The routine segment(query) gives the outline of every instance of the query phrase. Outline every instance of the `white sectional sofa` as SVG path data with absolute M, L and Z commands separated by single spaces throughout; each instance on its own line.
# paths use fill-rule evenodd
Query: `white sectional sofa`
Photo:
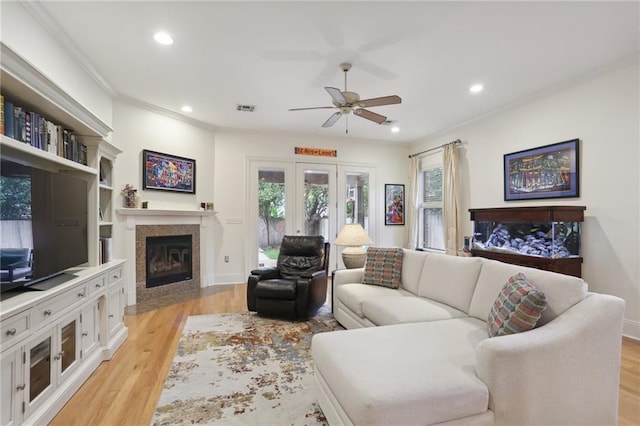
M 395 289 L 361 283 L 364 269 L 335 271 L 333 283 L 334 316 L 347 330 L 314 335 L 312 345 L 318 401 L 330 424 L 381 425 L 422 425 L 435 424 L 458 425 L 617 425 L 619 378 L 624 301 L 617 297 L 587 292 L 587 283 L 575 277 L 478 258 L 456 257 L 404 249 L 400 289 Z M 496 297 L 509 278 L 520 271 L 546 295 L 547 306 L 533 331 L 489 338 L 487 319 Z

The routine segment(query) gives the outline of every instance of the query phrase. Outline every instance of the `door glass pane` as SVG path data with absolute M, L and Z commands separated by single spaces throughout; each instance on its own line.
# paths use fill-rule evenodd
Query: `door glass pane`
M 285 212 L 286 201 L 285 192 L 285 174 L 284 170 L 271 169 L 260 169 L 258 173 L 258 265 L 261 267 L 268 267 L 276 265 L 278 255 L 281 241 L 286 231 Z
M 51 338 L 50 336 L 30 350 L 30 368 L 29 372 L 30 388 L 30 397 L 29 401 L 33 401 L 41 393 L 51 384 Z
M 322 235 L 325 239 L 325 241 L 329 241 L 329 173 L 325 171 L 304 170 L 304 186 L 305 214 L 304 235 L 313 236 Z
M 74 320 L 62 328 L 62 340 L 61 344 L 62 352 L 62 361 L 61 372 L 63 372 L 75 361 L 76 353 L 76 321 Z
M 364 229 L 368 231 L 369 217 L 369 173 L 363 172 L 346 172 L 346 180 L 345 223 L 360 223 Z

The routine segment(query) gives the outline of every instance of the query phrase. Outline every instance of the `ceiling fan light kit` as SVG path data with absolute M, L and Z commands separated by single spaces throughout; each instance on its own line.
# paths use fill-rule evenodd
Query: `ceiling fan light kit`
M 343 115 L 347 116 L 351 113 L 359 117 L 361 117 L 379 124 L 383 124 L 387 121 L 387 117 L 364 108 L 396 104 L 401 104 L 401 97 L 394 95 L 361 100 L 359 94 L 355 92 L 348 91 L 347 84 L 347 74 L 351 67 L 351 63 L 343 63 L 340 66 L 344 74 L 344 91 L 334 87 L 324 87 L 331 97 L 333 106 L 312 107 L 304 108 L 293 108 L 288 111 L 295 111 L 319 109 L 338 109 L 338 111 L 331 115 L 322 125 L 322 127 L 332 127 Z M 348 133 L 348 126 L 345 131 Z

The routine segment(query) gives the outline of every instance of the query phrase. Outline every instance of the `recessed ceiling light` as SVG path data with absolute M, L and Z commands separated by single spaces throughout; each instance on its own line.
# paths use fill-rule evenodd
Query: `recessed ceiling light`
M 396 133 L 397 133 L 401 130 L 400 129 L 398 126 L 395 126 L 391 127 L 391 132 Z
M 188 105 L 183 105 L 181 109 L 183 112 L 187 112 L 188 113 L 193 111 L 192 107 Z
M 478 93 L 482 91 L 483 89 L 483 85 L 481 84 L 475 84 L 471 86 L 469 90 L 470 90 L 471 93 Z
M 169 34 L 165 32 L 159 32 L 154 35 L 154 37 L 155 41 L 163 45 L 169 45 L 173 44 L 173 39 L 170 34 Z

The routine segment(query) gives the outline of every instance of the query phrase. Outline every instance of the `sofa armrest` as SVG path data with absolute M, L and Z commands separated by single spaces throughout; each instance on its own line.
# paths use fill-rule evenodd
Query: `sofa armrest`
M 490 395 L 489 408 L 494 411 L 496 424 L 536 425 L 549 424 L 617 424 L 620 365 L 624 301 L 617 297 L 599 294 L 592 294 L 544 326 L 527 332 L 505 336 L 490 338 L 480 342 L 476 350 L 476 374 L 488 386 Z
M 353 283 L 360 283 L 364 274 L 364 268 L 356 268 L 354 269 L 342 269 L 334 271 L 332 285 L 334 289 L 337 286 L 342 284 Z

